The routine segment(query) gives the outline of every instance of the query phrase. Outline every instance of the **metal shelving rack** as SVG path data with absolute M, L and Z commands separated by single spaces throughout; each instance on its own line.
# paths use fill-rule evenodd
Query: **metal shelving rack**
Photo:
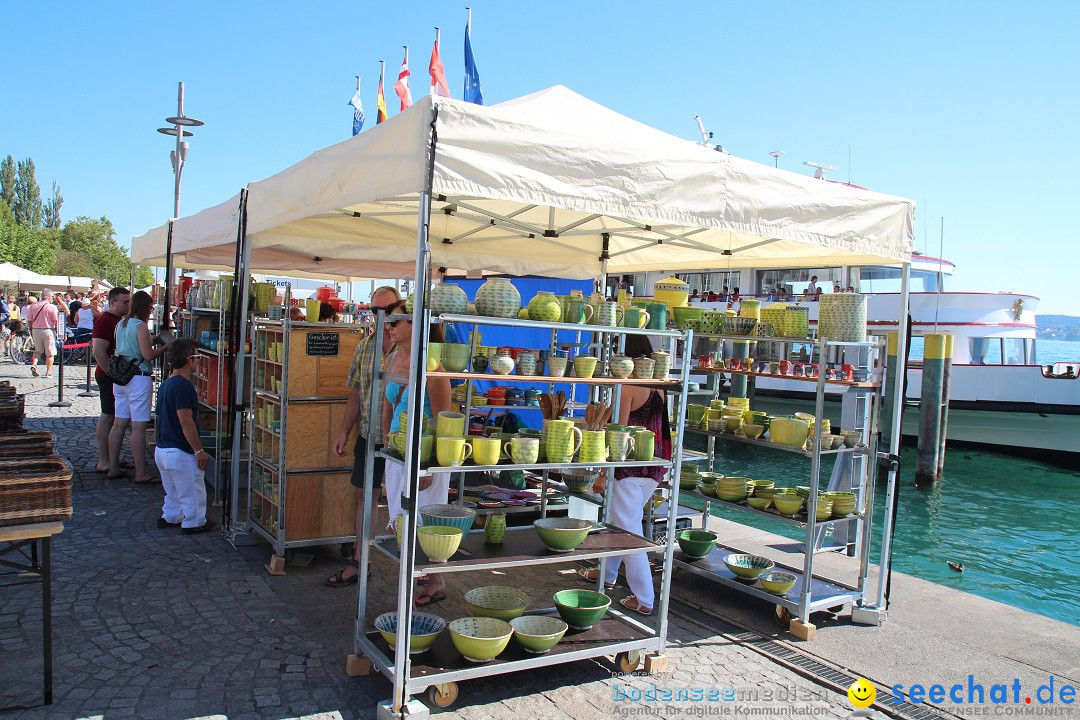
M 614 654 L 620 669 L 633 670 L 644 653 L 662 654 L 667 642 L 667 618 L 675 537 L 669 532 L 663 545 L 642 537 L 639 530 L 614 527 L 606 499 L 586 493 L 579 494 L 603 508 L 603 520 L 581 547 L 569 553 L 554 553 L 546 549 L 531 527 L 508 528 L 502 545 L 487 545 L 482 529 L 469 532 L 458 551 L 447 563 L 424 562 L 416 557 L 416 515 L 420 509 L 413 507 L 421 475 L 503 470 L 540 471 L 544 476 L 542 497 L 546 497 L 547 472 L 553 469 L 605 468 L 610 474 L 618 467 L 670 467 L 670 482 L 662 485 L 674 501 L 670 488 L 677 487 L 681 456 L 683 422 L 676 423 L 672 459 L 647 461 L 510 464 L 489 466 L 419 467 L 419 425 L 410 411 L 405 457 L 383 450 L 386 461 L 404 464 L 406 481 L 402 506 L 402 547 L 392 535 L 372 536 L 372 528 L 365 526 L 359 567 L 366 567 L 372 547 L 399 564 L 397 610 L 401 618 L 412 611 L 414 581 L 425 575 L 574 562 L 591 558 L 601 562 L 596 588 L 603 593 L 603 565 L 605 558 L 642 552 L 664 553 L 660 591 L 650 625 L 610 607 L 604 619 L 589 631 L 574 633 L 572 643 L 562 642 L 545 655 L 528 655 L 513 643 L 490 663 L 474 664 L 462 659 L 445 632 L 431 649 L 415 661 L 407 652 L 395 653 L 368 624 L 368 585 L 364 572 L 359 574 L 357 620 L 355 630 L 355 660 L 363 656 L 394 684 L 393 699 L 379 706 L 379 717 L 391 717 L 410 706 L 409 714 L 423 710 L 410 705 L 410 696 L 427 691 L 438 706 L 457 697 L 456 682 Z M 531 376 L 426 371 L 427 335 L 421 332 L 412 359 L 421 387 L 428 377 L 492 380 L 510 383 L 570 383 L 611 390 L 616 411 L 621 394 L 618 388 L 630 384 L 677 390 L 684 406 L 689 368 L 688 355 L 684 355 L 679 379 L 652 380 Z M 422 310 L 424 322 L 449 322 L 551 329 L 553 339 L 558 331 L 590 332 L 599 335 L 600 369 L 613 348 L 604 340 L 614 338 L 620 351 L 623 337 L 630 334 L 689 339 L 693 332 L 650 330 L 444 314 L 434 319 Z M 370 517 L 374 453 L 367 455 L 363 517 Z M 410 622 L 398 625 L 397 648 L 410 647 Z M 677 502 L 669 502 L 668 527 L 674 527 Z M 373 390 L 370 411 L 376 413 L 382 394 Z M 410 407 L 419 408 L 419 402 L 410 383 Z M 532 614 L 554 614 L 553 607 L 528 612 Z M 382 332 L 377 332 L 376 357 L 381 349 Z M 381 386 L 382 373 L 376 370 L 376 389 Z M 380 312 L 375 327 L 386 321 Z
M 341 405 L 342 413 L 348 395 L 295 395 L 290 392 L 292 345 L 296 331 L 347 332 L 366 332 L 368 325 L 293 322 L 287 316 L 281 320 L 256 319 L 252 351 L 254 366 L 249 378 L 253 409 L 251 423 L 252 430 L 251 477 L 247 498 L 249 527 L 272 545 L 274 555 L 266 567 L 271 574 L 284 574 L 284 556 L 289 549 L 300 547 L 355 542 L 355 521 L 351 509 L 340 522 L 328 521 L 339 531 L 312 531 L 308 519 L 313 513 L 327 515 L 325 503 L 337 509 L 348 506 L 348 500 L 326 486 L 328 477 L 340 476 L 350 498 L 353 492 L 349 480 L 352 470 L 351 456 L 334 466 L 292 465 L 287 428 L 290 410 L 303 406 Z M 304 483 L 302 494 L 319 501 L 299 509 L 289 510 L 290 477 L 294 483 Z M 282 349 L 271 358 L 266 346 L 280 342 Z M 280 428 L 275 432 L 266 416 L 269 408 Z M 353 347 L 338 354 L 351 362 Z M 259 422 L 258 411 L 261 407 L 264 413 L 263 422 Z M 298 427 L 301 432 L 307 429 L 302 421 Z
M 790 524 L 805 530 L 805 539 L 802 568 L 777 562 L 776 567 L 797 576 L 796 586 L 785 596 L 775 595 L 736 577 L 723 563 L 723 557 L 732 552 L 746 552 L 721 541 L 705 558 L 693 560 L 680 553 L 675 556 L 675 565 L 755 597 L 776 604 L 777 619 L 785 624 L 794 617 L 799 621 L 791 624 L 792 633 L 810 640 L 815 630 L 809 622 L 811 612 L 851 603 L 858 606 L 871 598 L 868 580 L 876 469 L 877 424 L 881 401 L 884 354 L 882 342 L 838 342 L 825 339 L 807 340 L 779 337 L 704 334 L 713 339 L 812 344 L 822 365 L 818 378 L 809 378 L 716 368 L 695 368 L 693 372 L 717 374 L 722 373 L 746 375 L 751 383 L 758 377 L 792 379 L 816 383 L 814 417 L 823 418 L 826 386 L 841 387 L 842 418 L 847 427 L 861 431 L 861 440 L 855 447 L 821 451 L 821 422 L 815 422 L 810 450 L 687 426 L 686 431 L 707 437 L 709 467 L 714 467 L 716 439 L 800 455 L 810 460 L 810 493 L 804 519 L 784 516 L 774 510 L 760 511 L 745 504 L 722 501 L 695 490 L 681 490 L 680 495 L 703 503 L 701 517 L 704 528 L 713 505 L 743 511 Z M 821 521 L 816 520 L 822 456 L 849 457 L 850 485 L 843 487 L 856 494 L 856 512 L 848 516 Z M 855 582 L 848 584 L 825 579 L 814 574 L 815 554 L 828 551 L 843 551 L 858 558 L 858 570 Z M 826 379 L 824 362 L 839 349 L 853 349 L 860 356 L 855 368 L 867 371 L 869 379 L 862 382 Z M 849 539 L 837 546 L 823 546 L 825 531 L 831 527 L 835 533 L 844 532 Z M 719 397 L 720 383 L 712 382 L 715 397 Z M 843 476 L 834 474 L 833 483 L 844 482 Z

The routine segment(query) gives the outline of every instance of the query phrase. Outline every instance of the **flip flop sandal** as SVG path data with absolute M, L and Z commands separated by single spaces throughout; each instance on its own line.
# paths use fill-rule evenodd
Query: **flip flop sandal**
M 118 465 L 123 469 L 134 469 L 135 465 L 126 461 L 120 461 Z
M 343 576 L 344 573 L 347 568 L 346 568 L 339 571 L 325 581 L 325 585 L 332 587 L 343 587 L 356 584 L 358 581 L 359 574 L 358 572 L 347 578 Z
M 147 485 L 151 484 L 160 483 L 161 481 L 160 476 L 154 476 L 149 478 L 140 480 L 138 479 L 133 479 L 131 483 L 138 485 Z
M 620 604 L 626 609 L 644 616 L 650 616 L 652 613 L 652 608 L 643 609 L 635 596 L 631 595 L 631 596 L 621 599 Z M 629 601 L 633 601 L 634 605 L 632 608 Z
M 447 594 L 441 590 L 434 593 L 425 593 L 419 596 L 414 600 L 414 604 L 418 607 L 426 607 L 437 603 L 447 599 Z M 420 602 L 423 600 L 427 600 L 424 602 Z
M 597 576 L 598 570 L 595 568 L 579 568 L 577 571 L 577 575 L 583 580 L 589 583 L 595 583 L 598 578 Z M 616 583 L 605 583 L 605 588 L 609 590 L 616 587 Z
M 127 472 L 122 472 L 115 475 L 109 474 L 106 472 L 105 478 L 108 480 L 113 480 L 126 479 L 131 475 Z

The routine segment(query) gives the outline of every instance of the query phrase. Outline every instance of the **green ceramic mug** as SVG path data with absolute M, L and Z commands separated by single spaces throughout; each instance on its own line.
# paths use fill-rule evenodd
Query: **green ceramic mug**
M 530 437 L 520 436 L 510 439 L 504 443 L 504 452 L 508 454 L 514 464 L 532 464 L 538 462 L 540 443 L 539 437 Z
M 625 310 L 622 326 L 630 328 L 644 328 L 650 320 L 650 313 L 645 309 L 638 307 L 632 307 Z
M 546 455 L 549 462 L 562 463 L 570 463 L 580 447 L 582 440 L 582 432 L 574 425 L 573 421 L 564 419 L 544 420 L 546 435 Z
M 606 432 L 602 430 L 600 431 L 583 431 L 582 438 L 579 454 L 579 462 L 605 462 L 607 457 Z
M 647 430 L 640 430 L 634 433 L 634 459 L 644 461 L 654 460 L 655 442 L 654 432 Z
M 593 318 L 594 309 L 583 298 L 577 297 L 568 297 L 564 304 L 564 309 L 563 322 L 574 324 L 588 323 Z

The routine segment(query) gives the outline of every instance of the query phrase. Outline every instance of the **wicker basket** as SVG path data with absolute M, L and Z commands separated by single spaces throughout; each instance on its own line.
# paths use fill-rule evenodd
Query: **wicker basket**
M 54 455 L 54 436 L 48 432 L 27 432 L 22 434 L 0 435 L 0 460 L 9 460 L 26 457 L 46 457 Z
M 55 456 L 47 458 L 35 458 L 16 460 L 0 459 L 0 526 L 8 526 L 67 520 L 72 516 L 72 468 L 64 459 Z

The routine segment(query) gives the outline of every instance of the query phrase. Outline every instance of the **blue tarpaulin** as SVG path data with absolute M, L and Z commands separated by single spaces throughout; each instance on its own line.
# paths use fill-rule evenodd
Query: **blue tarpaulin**
M 548 349 L 552 331 L 544 329 L 482 325 L 479 329 L 482 339 L 477 346 L 504 346 L 529 349 Z M 579 290 L 586 299 L 592 294 L 594 285 L 592 280 L 574 280 L 526 277 L 522 278 L 509 278 L 521 295 L 524 306 L 540 291 L 550 291 L 557 295 L 570 295 L 575 290 Z M 468 343 L 470 334 L 477 326 L 465 323 L 458 323 L 446 326 L 446 342 Z M 540 428 L 542 418 L 539 410 L 520 410 L 515 412 L 523 426 Z M 476 291 L 486 280 L 447 279 L 453 283 L 463 288 L 471 301 L 475 300 Z M 503 384 L 488 370 L 491 381 L 474 381 L 474 392 L 486 393 L 490 388 Z M 539 380 L 536 384 L 513 383 L 513 387 L 521 389 L 536 388 L 547 392 L 547 383 Z M 559 343 L 577 342 L 577 331 L 559 332 Z M 578 385 L 578 400 L 586 401 L 588 387 Z M 572 389 L 571 385 L 563 383 L 555 386 L 554 391 L 561 390 L 569 395 Z M 590 342 L 590 333 L 582 333 L 581 342 Z M 503 411 L 496 410 L 491 415 L 495 420 Z M 570 356 L 577 353 L 575 348 Z

